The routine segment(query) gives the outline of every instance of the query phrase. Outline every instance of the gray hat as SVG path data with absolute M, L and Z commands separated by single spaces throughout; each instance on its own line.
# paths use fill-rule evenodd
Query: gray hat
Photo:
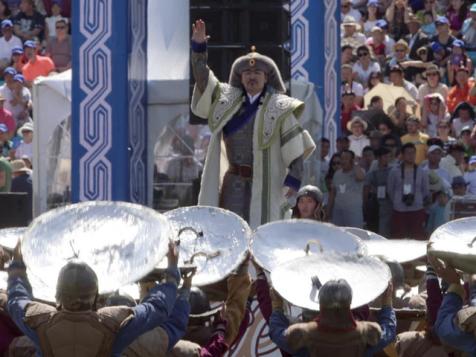
M 252 52 L 249 53 L 236 59 L 233 64 L 230 72 L 229 85 L 236 87 L 241 87 L 241 75 L 244 71 L 252 69 L 260 70 L 266 73 L 268 77 L 268 86 L 273 88 L 277 93 L 286 93 L 286 88 L 278 68 L 274 60 L 267 56 L 254 52 L 252 47 Z
M 297 195 L 296 200 L 304 196 L 309 196 L 313 198 L 317 203 L 322 203 L 323 197 L 323 195 L 321 191 L 318 187 L 311 185 L 305 185 L 307 186 L 303 186 L 298 192 Z

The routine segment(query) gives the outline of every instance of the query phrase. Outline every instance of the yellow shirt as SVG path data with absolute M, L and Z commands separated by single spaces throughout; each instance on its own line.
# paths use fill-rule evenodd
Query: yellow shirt
M 401 137 L 402 145 L 409 143 L 413 143 L 416 148 L 416 164 L 418 165 L 425 160 L 428 148 L 426 144 L 429 138 L 427 134 L 420 132 L 415 133 L 417 134 L 407 134 Z

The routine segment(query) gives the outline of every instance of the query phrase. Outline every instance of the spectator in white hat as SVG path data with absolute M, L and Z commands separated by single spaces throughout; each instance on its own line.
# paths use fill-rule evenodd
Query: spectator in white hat
M 465 173 L 464 178 L 467 184 L 468 184 L 467 189 L 467 193 L 472 195 L 476 195 L 476 155 L 474 155 L 470 157 L 469 162 L 469 171 Z
M 26 122 L 17 132 L 22 136 L 22 140 L 18 147 L 16 148 L 15 153 L 15 159 L 22 159 L 25 157 L 31 161 L 33 153 L 33 136 L 34 128 L 32 123 Z
M 360 117 L 355 116 L 351 121 L 347 123 L 347 129 L 353 134 L 349 136 L 350 145 L 349 149 L 354 152 L 355 156 L 358 158 L 362 157 L 362 152 L 365 147 L 370 145 L 370 141 L 364 133 L 367 128 L 367 122 Z

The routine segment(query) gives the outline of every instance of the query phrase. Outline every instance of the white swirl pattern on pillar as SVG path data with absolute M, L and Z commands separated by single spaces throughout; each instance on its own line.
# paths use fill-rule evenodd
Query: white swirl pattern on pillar
M 147 0 L 129 0 L 130 16 L 131 27 L 130 32 L 132 49 L 130 54 L 129 67 L 129 144 L 132 151 L 130 157 L 130 185 L 130 198 L 131 202 L 146 204 L 147 198 L 147 189 L 146 184 L 147 180 L 146 151 L 147 136 L 146 132 L 147 118 L 147 100 L 146 96 L 147 74 L 147 20 Z
M 335 0 L 324 0 L 325 10 L 325 38 L 324 43 L 325 61 L 326 84 L 324 87 L 325 91 L 324 96 L 324 111 L 325 115 L 324 122 L 324 136 L 328 138 L 331 143 L 335 143 L 338 130 L 336 124 L 337 120 L 336 116 L 338 112 L 339 99 L 338 95 L 339 91 L 338 74 L 336 68 L 336 64 L 340 58 L 338 52 L 340 49 L 339 42 L 340 44 L 339 31 L 339 25 L 336 19 L 336 15 L 337 6 L 339 2 Z
M 291 24 L 292 28 L 291 32 L 292 36 L 291 45 L 291 75 L 293 79 L 298 79 L 309 80 L 309 75 L 304 66 L 309 58 L 309 22 L 303 13 L 309 8 L 309 0 L 292 0 L 290 4 L 291 16 Z
M 107 101 L 112 89 L 112 59 L 111 52 L 106 44 L 112 33 L 112 0 L 84 0 L 79 17 L 79 30 L 86 40 L 80 47 L 79 86 L 85 97 L 80 102 L 79 142 L 84 149 L 86 153 L 80 158 L 79 171 L 80 182 L 79 187 L 79 201 L 94 200 L 107 200 L 112 198 L 112 164 L 106 156 L 112 147 L 112 108 Z

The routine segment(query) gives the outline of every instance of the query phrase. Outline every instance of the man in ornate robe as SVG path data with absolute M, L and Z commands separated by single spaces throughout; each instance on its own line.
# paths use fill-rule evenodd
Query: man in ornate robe
M 202 20 L 197 20 L 193 26 L 192 47 L 192 66 L 194 77 L 196 82 L 192 100 L 192 112 L 199 117 L 207 120 L 212 134 L 206 158 L 198 203 L 202 205 L 217 206 L 233 211 L 245 219 L 254 228 L 267 222 L 288 217 L 290 206 L 286 199 L 295 195 L 300 188 L 303 171 L 303 161 L 311 154 L 315 147 L 314 143 L 308 132 L 302 129 L 298 119 L 304 108 L 304 104 L 298 100 L 285 95 L 286 90 L 277 66 L 271 58 L 254 52 L 237 59 L 232 66 L 229 83 L 220 83 L 207 65 L 207 38 L 205 24 Z

